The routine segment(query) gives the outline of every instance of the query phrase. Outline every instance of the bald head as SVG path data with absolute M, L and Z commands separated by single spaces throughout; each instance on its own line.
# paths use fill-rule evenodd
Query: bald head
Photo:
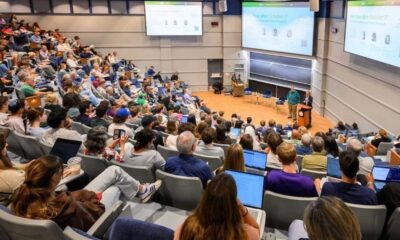
M 178 136 L 177 141 L 177 149 L 180 154 L 193 154 L 196 144 L 195 146 L 196 139 L 192 132 L 188 131 L 184 131 Z
M 300 140 L 300 132 L 298 130 L 294 129 L 292 132 L 291 138 L 294 139 L 298 140 L 299 138 Z

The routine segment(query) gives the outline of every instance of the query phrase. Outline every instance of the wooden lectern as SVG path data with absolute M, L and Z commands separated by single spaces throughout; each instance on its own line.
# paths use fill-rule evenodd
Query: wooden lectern
M 301 104 L 299 104 L 297 108 L 298 112 L 298 122 L 299 126 L 311 127 L 311 113 L 312 107 Z
M 237 81 L 233 80 L 231 81 L 232 89 L 232 95 L 235 97 L 240 97 L 244 95 L 244 84 L 242 83 L 237 83 Z

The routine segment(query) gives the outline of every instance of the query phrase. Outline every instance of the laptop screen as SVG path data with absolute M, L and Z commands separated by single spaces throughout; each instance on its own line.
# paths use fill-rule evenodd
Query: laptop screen
M 335 178 L 341 178 L 341 173 L 340 169 L 339 160 L 332 158 L 328 158 L 327 165 L 327 176 Z
M 265 170 L 266 165 L 267 155 L 266 154 L 261 152 L 257 152 L 245 150 L 244 153 L 244 157 L 245 165 L 248 167 L 255 168 L 263 170 Z
M 240 137 L 241 129 L 239 128 L 232 128 L 231 127 L 230 132 L 231 137 L 236 139 Z
M 187 115 L 182 115 L 181 122 L 182 123 L 187 123 L 188 117 Z
M 234 178 L 237 187 L 238 197 L 242 203 L 246 206 L 257 208 L 262 208 L 263 197 L 264 185 L 264 176 L 251 174 L 250 173 L 238 172 L 229 170 L 225 170 L 225 173 L 230 174 Z
M 373 177 L 375 181 L 386 181 L 390 171 L 390 168 L 384 167 L 374 166 L 372 173 Z
M 67 161 L 71 158 L 76 156 L 80 148 L 82 142 L 81 141 L 77 141 L 59 138 L 58 138 L 52 148 L 50 152 L 50 155 L 56 156 L 60 157 L 63 161 L 64 164 L 67 164 Z

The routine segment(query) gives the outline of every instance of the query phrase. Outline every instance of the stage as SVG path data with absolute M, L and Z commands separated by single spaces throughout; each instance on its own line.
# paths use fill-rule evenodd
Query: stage
M 232 113 L 236 113 L 241 116 L 241 117 L 244 122 L 249 115 L 253 118 L 253 124 L 258 127 L 261 120 L 265 120 L 268 125 L 268 120 L 273 119 L 278 123 L 285 124 L 292 120 L 287 118 L 288 114 L 288 109 L 287 104 L 278 106 L 278 111 L 275 106 L 275 98 L 265 100 L 261 97 L 258 98 L 258 105 L 256 96 L 247 97 L 247 96 L 240 97 L 226 96 L 222 94 L 217 95 L 210 91 L 207 92 L 196 92 L 192 94 L 205 100 L 208 106 L 214 111 L 218 111 L 222 110 L 225 111 L 225 119 L 230 119 Z M 326 132 L 330 128 L 334 126 L 330 121 L 314 112 L 312 112 L 312 128 L 310 128 L 311 133 L 322 131 Z

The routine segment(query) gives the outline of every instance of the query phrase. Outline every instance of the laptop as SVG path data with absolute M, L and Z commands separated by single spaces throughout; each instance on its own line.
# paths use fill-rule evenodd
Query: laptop
M 339 160 L 337 159 L 332 158 L 328 158 L 327 165 L 327 176 L 329 177 L 341 179 L 341 173 L 339 164 Z
M 235 139 L 239 138 L 241 133 L 241 129 L 239 128 L 231 128 L 230 131 L 230 136 Z
M 58 138 L 54 144 L 50 152 L 50 155 L 56 156 L 60 157 L 63 161 L 64 164 L 67 164 L 68 160 L 71 158 L 76 156 L 79 150 L 82 143 L 81 141 L 77 141 L 73 140 Z
M 247 167 L 254 168 L 258 169 L 265 170 L 267 161 L 267 157 L 266 153 L 253 151 L 245 150 L 244 151 L 244 156 L 245 166 Z
M 261 222 L 263 211 L 261 211 L 263 205 L 264 185 L 264 176 L 248 173 L 230 170 L 225 170 L 225 172 L 233 177 L 236 183 L 237 189 L 238 198 L 239 198 L 242 204 L 248 207 L 249 213 L 256 219 L 257 223 Z
M 182 115 L 181 122 L 182 123 L 187 123 L 188 117 L 188 115 Z

